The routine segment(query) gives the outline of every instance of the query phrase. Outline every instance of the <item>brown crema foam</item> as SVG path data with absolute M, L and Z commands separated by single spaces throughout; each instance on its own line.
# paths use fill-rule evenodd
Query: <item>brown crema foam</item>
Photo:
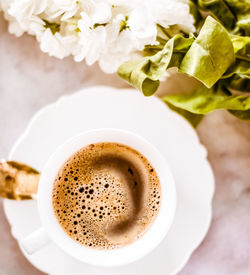
M 112 249 L 124 246 L 133 242 L 142 236 L 150 226 L 158 214 L 160 207 L 160 201 L 161 191 L 159 178 L 153 167 L 145 157 L 137 151 L 125 145 L 107 142 L 88 145 L 82 148 L 70 157 L 61 167 L 54 182 L 53 188 L 52 201 L 55 214 L 61 226 L 70 237 L 82 245 L 99 249 Z

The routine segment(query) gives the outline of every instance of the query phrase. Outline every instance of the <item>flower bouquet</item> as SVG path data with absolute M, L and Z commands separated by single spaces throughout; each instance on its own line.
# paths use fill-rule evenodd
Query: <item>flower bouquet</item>
M 200 122 L 204 114 L 216 109 L 225 109 L 233 115 L 243 120 L 250 121 L 250 59 L 250 4 L 248 0 L 237 1 L 231 0 L 126 0 L 0 0 L 0 7 L 9 23 L 9 32 L 19 36 L 25 32 L 36 37 L 42 51 L 56 57 L 61 58 L 72 55 L 77 62 L 85 60 L 88 65 L 98 62 L 102 70 L 107 73 L 117 72 L 119 76 L 139 90 L 146 96 L 152 96 L 157 90 L 161 81 L 167 81 L 166 75 L 169 68 L 175 67 L 179 71 L 199 80 L 201 85 L 196 89 L 187 94 L 166 95 L 162 99 L 168 106 L 188 119 L 195 127 Z

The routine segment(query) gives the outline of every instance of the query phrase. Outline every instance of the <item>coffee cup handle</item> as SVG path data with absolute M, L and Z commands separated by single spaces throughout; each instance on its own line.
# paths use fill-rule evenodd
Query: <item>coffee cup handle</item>
M 50 239 L 49 239 L 48 235 L 43 228 L 39 228 L 39 229 L 35 231 L 23 239 L 20 243 L 21 246 L 28 255 L 31 255 L 38 251 L 45 246 L 50 243 Z

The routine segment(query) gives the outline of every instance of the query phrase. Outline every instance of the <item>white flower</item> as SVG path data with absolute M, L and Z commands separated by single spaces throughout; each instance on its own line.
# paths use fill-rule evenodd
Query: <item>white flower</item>
M 79 1 L 75 0 L 49 0 L 48 5 L 48 7 L 45 12 L 44 17 L 48 20 L 53 20 L 58 18 L 59 16 L 60 18 L 60 20 L 63 21 L 68 19 L 74 16 L 77 12 L 80 6 L 79 5 Z
M 12 20 L 13 23 L 11 27 L 10 26 L 10 31 L 16 33 L 18 35 L 22 34 L 21 29 L 23 32 L 25 31 L 32 35 L 37 35 L 42 31 L 44 22 L 42 20 L 38 15 L 40 15 L 45 9 L 47 5 L 47 0 L 36 0 L 32 1 L 28 0 L 14 0 L 16 1 L 12 1 L 10 5 L 7 13 L 11 18 L 15 18 L 15 20 Z
M 185 2 L 187 1 L 179 0 L 158 0 L 156 1 L 152 0 L 148 0 L 146 1 L 151 11 L 153 16 L 156 20 L 156 23 L 160 25 L 165 28 L 167 28 L 171 25 L 177 24 L 182 27 L 184 31 L 190 31 L 194 32 L 195 31 L 194 24 L 194 20 L 193 16 L 189 13 L 189 7 L 188 3 Z
M 143 50 L 144 46 L 148 44 L 148 45 L 153 44 L 155 43 L 157 34 L 157 28 L 152 15 L 147 6 L 145 6 L 139 5 L 141 6 L 133 10 L 129 16 L 128 23 L 129 29 L 137 45 L 136 44 L 136 49 L 139 50 Z
M 63 36 L 58 32 L 54 34 L 53 35 L 50 29 L 46 29 L 43 33 L 40 38 L 40 47 L 42 51 L 47 53 L 51 56 L 54 56 L 61 59 L 67 56 L 68 56 L 74 52 L 76 43 L 75 42 L 75 37 L 73 36 Z
M 92 4 L 91 6 L 90 2 L 87 6 L 85 3 L 86 6 L 83 5 L 84 10 L 87 14 L 87 11 L 92 24 L 103 24 L 108 23 L 111 18 L 112 14 L 111 9 L 111 5 L 110 5 L 104 1 L 98 1 L 92 2 L 91 0 Z M 85 10 L 86 8 L 86 12 Z
M 111 6 L 104 2 L 98 1 L 100 2 L 87 2 L 88 5 L 83 6 L 85 11 L 80 14 L 81 18 L 78 23 L 78 27 L 80 31 L 79 34 L 79 43 L 82 47 L 80 52 L 76 55 L 74 59 L 79 62 L 85 58 L 88 65 L 92 65 L 94 63 L 99 59 L 101 54 L 103 50 L 102 45 L 105 45 L 106 39 L 106 31 L 105 24 L 108 23 L 112 15 L 111 10 Z
M 85 58 L 88 65 L 91 65 L 99 59 L 102 51 L 102 45 L 104 45 L 106 40 L 106 31 L 104 26 L 99 26 L 95 28 L 93 25 L 93 21 L 91 19 L 85 12 L 81 13 L 82 19 L 78 22 L 78 27 L 80 31 L 79 35 L 80 39 L 79 40 L 79 44 L 81 45 L 81 49 L 79 53 L 75 56 L 75 61 L 81 61 Z
M 26 32 L 32 35 L 35 35 L 40 45 L 41 50 L 52 56 L 63 58 L 70 55 L 74 56 L 75 61 L 81 61 L 84 59 L 89 66 L 98 61 L 101 68 L 106 72 L 111 73 L 115 72 L 120 65 L 126 61 L 135 59 L 141 56 L 145 45 L 150 45 L 157 44 L 157 25 L 167 28 L 172 25 L 179 25 L 185 32 L 194 31 L 194 20 L 189 11 L 188 0 L 0 0 L 0 6 L 4 13 L 5 18 L 9 21 L 9 31 L 19 36 Z
M 154 44 L 156 40 L 157 33 L 157 29 L 153 19 L 151 15 L 146 6 L 140 4 L 140 7 L 137 7 L 131 11 L 129 15 L 125 16 L 121 14 L 118 14 L 107 27 L 107 41 L 103 53 L 100 57 L 99 63 L 101 67 L 104 71 L 108 73 L 112 73 L 116 71 L 121 64 L 127 61 L 135 56 L 138 57 L 137 53 L 143 49 L 145 45 L 150 44 Z M 108 61 L 112 59 L 112 62 Z
M 21 36 L 25 31 L 32 35 L 36 35 L 42 28 L 43 23 L 41 19 L 36 16 L 41 13 L 46 7 L 47 0 L 38 1 L 22 0 L 23 1 L 17 0 L 1 0 L 2 9 L 4 10 L 4 14 L 5 18 L 9 21 L 9 32 L 14 34 L 17 36 Z

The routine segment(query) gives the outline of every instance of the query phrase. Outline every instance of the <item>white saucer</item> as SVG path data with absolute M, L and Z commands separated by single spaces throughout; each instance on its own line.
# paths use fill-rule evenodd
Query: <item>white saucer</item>
M 173 225 L 163 242 L 150 254 L 138 262 L 120 268 L 99 268 L 84 264 L 68 256 L 53 243 L 31 256 L 25 255 L 32 264 L 43 272 L 55 275 L 96 275 L 150 275 L 154 274 L 161 275 L 175 274 L 184 266 L 191 254 L 204 238 L 211 221 L 211 202 L 214 190 L 214 180 L 212 171 L 206 157 L 206 150 L 199 142 L 197 135 L 191 126 L 181 117 L 167 108 L 157 97 L 145 97 L 135 90 L 129 89 L 120 90 L 107 87 L 92 87 L 81 91 L 73 95 L 63 97 L 53 104 L 46 107 L 37 113 L 22 136 L 18 139 L 8 158 L 29 164 L 41 171 L 50 154 L 55 150 L 57 146 L 70 137 L 81 132 L 95 128 L 111 127 L 130 130 L 144 137 L 154 144 L 166 157 L 175 179 L 177 188 L 177 210 Z M 12 235 L 19 241 L 40 226 L 40 222 L 37 210 L 36 201 L 16 201 L 4 200 L 5 213 L 12 228 Z

